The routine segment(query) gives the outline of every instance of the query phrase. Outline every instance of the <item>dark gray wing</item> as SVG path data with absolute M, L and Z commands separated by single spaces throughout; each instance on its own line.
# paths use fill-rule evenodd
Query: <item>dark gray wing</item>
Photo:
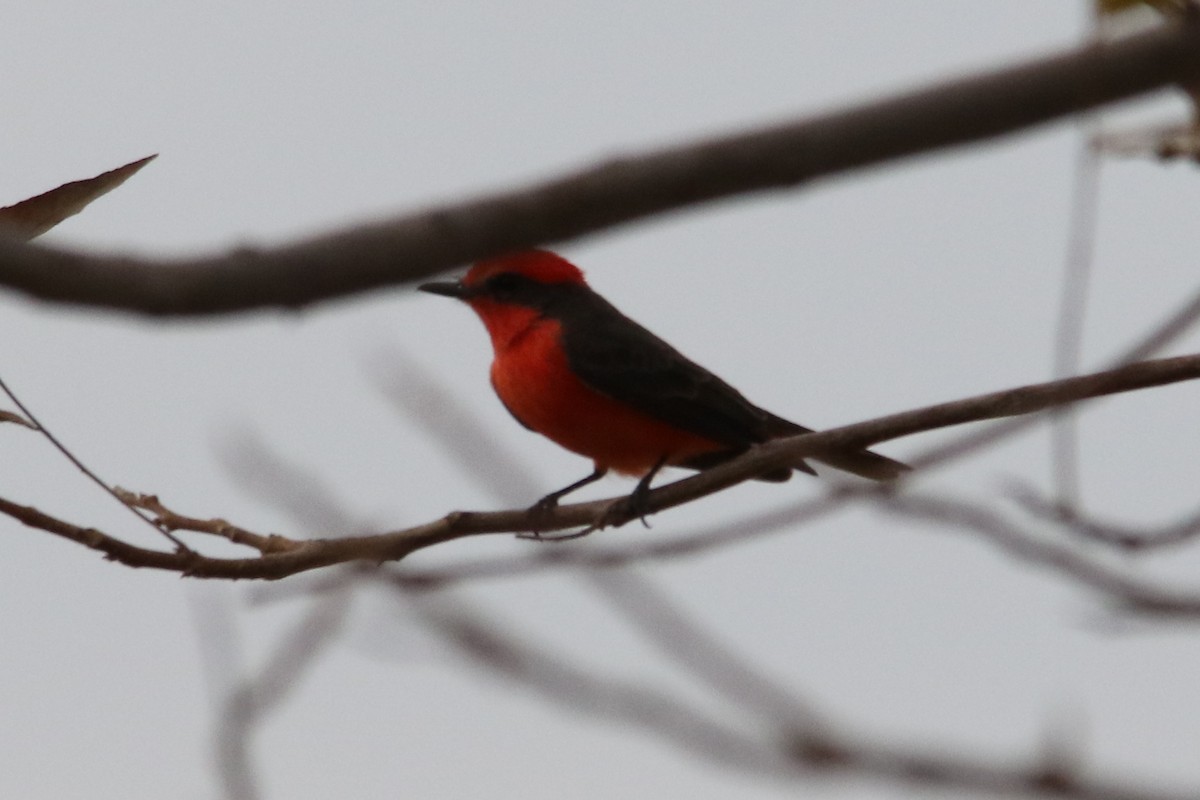
M 737 390 L 707 370 L 691 361 L 665 342 L 623 314 L 597 294 L 587 291 L 584 299 L 577 297 L 557 315 L 554 306 L 546 309 L 548 315 L 562 318 L 565 349 L 573 372 L 591 388 L 673 426 L 739 450 L 782 434 L 808 431 L 753 405 Z
M 671 425 L 727 446 L 728 450 L 696 457 L 686 465 L 703 470 L 769 439 L 812 431 L 756 406 L 730 385 L 690 360 L 585 287 L 572 288 L 561 295 L 578 292 L 569 302 L 560 304 L 552 300 L 541 307 L 544 313 L 561 320 L 568 361 L 575 374 L 589 387 Z M 892 480 L 910 469 L 907 465 L 864 448 L 823 453 L 814 459 L 873 480 Z M 760 476 L 768 480 L 786 480 L 786 471 L 776 471 Z M 812 468 L 802 461 L 793 468 L 812 473 Z

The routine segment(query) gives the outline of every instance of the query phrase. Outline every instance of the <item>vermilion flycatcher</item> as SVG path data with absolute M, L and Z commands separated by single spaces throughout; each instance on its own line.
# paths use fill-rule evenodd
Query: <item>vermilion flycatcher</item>
M 496 354 L 490 371 L 492 386 L 510 413 L 524 426 L 595 462 L 594 473 L 541 499 L 537 505 L 548 509 L 565 495 L 604 476 L 610 470 L 642 477 L 631 498 L 635 509 L 657 471 L 666 464 L 701 470 L 728 460 L 765 441 L 812 431 L 751 404 L 741 393 L 621 313 L 587 285 L 580 269 L 553 253 L 535 249 L 478 262 L 461 281 L 423 284 L 420 290 L 463 300 L 471 306 L 487 328 Z M 813 459 L 873 480 L 892 480 L 910 468 L 901 463 L 863 448 L 822 454 Z M 793 469 L 816 474 L 808 464 L 799 460 L 796 465 L 755 476 L 768 481 L 787 481 Z

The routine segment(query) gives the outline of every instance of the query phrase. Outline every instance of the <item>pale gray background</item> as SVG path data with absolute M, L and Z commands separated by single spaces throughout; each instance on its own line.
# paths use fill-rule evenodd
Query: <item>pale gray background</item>
M 1085 29 L 1083 2 L 852 2 L 190 3 L 47 1 L 9 6 L 0 23 L 0 204 L 160 151 L 145 172 L 48 237 L 68 246 L 175 254 L 270 242 L 535 178 L 623 151 L 802 114 L 1071 44 Z M 1064 126 L 787 193 L 731 202 L 620 230 L 564 248 L 616 304 L 775 411 L 820 427 L 1048 378 L 1078 131 Z M 856 510 L 810 528 L 647 571 L 716 634 L 837 717 L 879 735 L 1016 756 L 1031 753 L 1051 727 L 1077 731 L 1094 766 L 1200 783 L 1199 637 L 1192 627 L 1140 627 L 1115 635 L 1094 626 L 1101 604 L 963 533 L 949 535 Z M 310 532 L 259 500 L 225 464 L 239 439 L 252 435 L 319 473 L 357 516 L 381 528 L 421 522 L 453 508 L 501 506 L 375 390 L 380 351 L 401 346 L 487 424 L 532 474 L 534 496 L 584 474 L 589 465 L 518 428 L 486 387 L 487 339 L 469 312 L 442 299 L 398 290 L 305 312 L 167 325 L 106 313 L 49 307 L 0 293 L 0 371 L 54 430 L 109 481 L 160 495 L 180 512 L 227 517 L 260 531 Z M 196 620 L 233 604 L 246 663 L 259 666 L 300 606 L 245 607 L 250 586 L 207 586 L 105 563 L 94 553 L 0 520 L 0 797 L 215 797 L 212 697 L 233 675 L 206 677 Z M 260 733 L 256 753 L 268 798 L 450 798 L 898 796 L 869 782 L 785 786 L 699 764 L 656 738 L 568 713 L 462 666 L 414 628 L 386 595 L 365 594 L 346 635 Z M 1151 326 L 1193 289 L 1200 176 L 1194 167 L 1132 162 L 1107 165 L 1085 358 L 1096 365 Z M 1094 510 L 1132 522 L 1166 521 L 1196 502 L 1199 391 L 1188 385 L 1102 402 L 1084 423 L 1084 497 Z M 602 671 L 695 693 L 571 574 L 483 583 L 465 593 L 513 627 Z M 146 543 L 155 541 L 32 433 L 0 428 L 0 494 Z M 668 536 L 817 493 L 819 483 L 799 479 L 784 486 L 747 486 L 611 534 L 607 543 Z M 1048 439 L 1041 429 L 929 480 L 949 493 L 994 494 L 1011 477 L 1048 485 Z M 422 562 L 528 550 L 533 545 L 502 537 L 444 545 Z M 1131 119 L 1182 115 L 1182 102 L 1159 99 Z M 1187 580 L 1200 564 L 1185 553 L 1163 567 Z M 887 445 L 902 458 L 939 436 Z

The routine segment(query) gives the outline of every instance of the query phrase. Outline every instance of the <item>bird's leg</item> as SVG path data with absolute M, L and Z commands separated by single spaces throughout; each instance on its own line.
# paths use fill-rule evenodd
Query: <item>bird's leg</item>
M 575 491 L 580 488 L 599 480 L 607 474 L 608 469 L 597 465 L 591 474 L 563 488 L 548 494 L 536 502 L 530 509 L 544 512 L 556 507 L 562 497 Z
M 557 506 L 560 499 L 564 496 L 582 487 L 599 480 L 607 474 L 608 469 L 597 465 L 591 474 L 561 489 L 546 495 L 530 507 L 529 511 L 536 516 L 544 515 Z M 567 541 L 585 536 L 593 530 L 595 526 L 589 526 L 581 531 L 574 533 L 555 536 L 545 536 L 537 529 L 529 533 L 518 534 L 518 538 L 526 538 L 541 541 Z
M 604 514 L 598 527 L 604 527 L 610 525 L 620 525 L 635 518 L 639 519 L 646 528 L 650 527 L 645 518 L 650 513 L 649 504 L 649 494 L 652 481 L 657 474 L 666 464 L 667 456 L 663 455 L 654 465 L 638 482 L 633 491 L 626 497 L 611 504 Z

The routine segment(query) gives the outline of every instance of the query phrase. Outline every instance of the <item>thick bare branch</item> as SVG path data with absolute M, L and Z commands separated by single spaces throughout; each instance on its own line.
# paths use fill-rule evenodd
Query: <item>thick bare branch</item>
M 612 160 L 559 178 L 267 250 L 241 249 L 226 255 L 168 261 L 128 257 L 102 257 L 0 239 L 0 284 L 47 301 L 95 306 L 161 316 L 220 314 L 266 308 L 291 308 L 413 281 L 498 252 L 563 241 L 650 216 L 740 194 L 792 187 L 817 179 L 914 155 L 1003 135 L 1162 88 L 1200 80 L 1200 22 L 1173 23 L 1114 42 L 1093 43 L 1065 53 L 800 120 Z

